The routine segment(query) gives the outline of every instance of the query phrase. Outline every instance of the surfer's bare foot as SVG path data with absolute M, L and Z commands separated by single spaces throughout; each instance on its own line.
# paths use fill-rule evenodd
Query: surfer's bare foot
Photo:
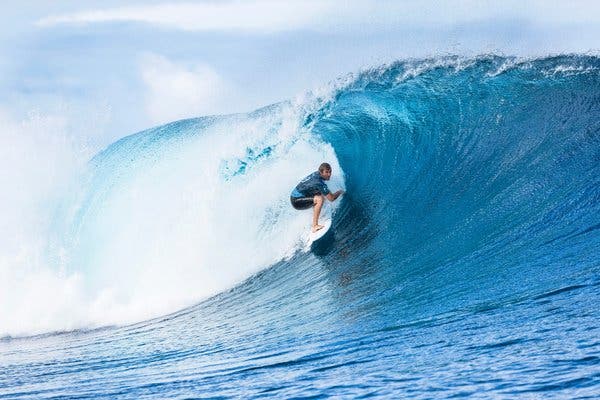
M 316 232 L 321 229 L 325 227 L 322 225 L 320 225 L 316 224 L 318 225 L 313 225 L 312 227 L 312 231 L 313 233 Z

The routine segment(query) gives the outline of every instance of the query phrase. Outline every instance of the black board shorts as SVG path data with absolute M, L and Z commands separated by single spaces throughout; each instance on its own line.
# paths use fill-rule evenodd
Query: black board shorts
M 312 197 L 302 197 L 298 198 L 294 197 L 290 197 L 290 200 L 293 207 L 298 210 L 304 210 L 310 208 L 314 205 L 314 198 Z

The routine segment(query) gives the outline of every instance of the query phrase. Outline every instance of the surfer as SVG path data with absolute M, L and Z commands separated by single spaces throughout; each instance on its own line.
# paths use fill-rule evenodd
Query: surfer
M 291 194 L 290 200 L 293 207 L 298 210 L 302 210 L 314 207 L 311 232 L 315 232 L 325 227 L 318 223 L 319 217 L 325 197 L 332 202 L 345 192 L 343 190 L 339 190 L 332 194 L 327 186 L 325 182 L 330 179 L 332 171 L 330 164 L 326 163 L 322 163 L 319 167 L 318 171 L 313 172 L 302 180 L 295 188 Z

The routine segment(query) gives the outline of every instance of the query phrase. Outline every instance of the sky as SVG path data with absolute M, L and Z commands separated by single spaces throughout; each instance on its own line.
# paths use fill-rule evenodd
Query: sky
M 310 0 L 296 1 L 257 0 L 154 1 L 27 1 L 4 4 L 0 29 L 0 135 L 8 135 L 4 129 L 43 120 L 42 129 L 48 126 L 102 146 L 126 135 L 170 121 L 202 115 L 245 112 L 300 95 L 344 75 L 398 60 L 455 54 L 469 56 L 491 53 L 510 56 L 535 57 L 564 53 L 598 54 L 600 42 L 600 1 L 375 1 Z

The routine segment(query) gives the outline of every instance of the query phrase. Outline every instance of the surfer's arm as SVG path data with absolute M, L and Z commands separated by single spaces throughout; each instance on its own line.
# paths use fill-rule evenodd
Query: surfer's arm
M 339 190 L 332 194 L 332 193 L 327 194 L 326 197 L 331 202 L 336 200 L 339 196 L 343 194 L 344 192 L 343 190 Z

